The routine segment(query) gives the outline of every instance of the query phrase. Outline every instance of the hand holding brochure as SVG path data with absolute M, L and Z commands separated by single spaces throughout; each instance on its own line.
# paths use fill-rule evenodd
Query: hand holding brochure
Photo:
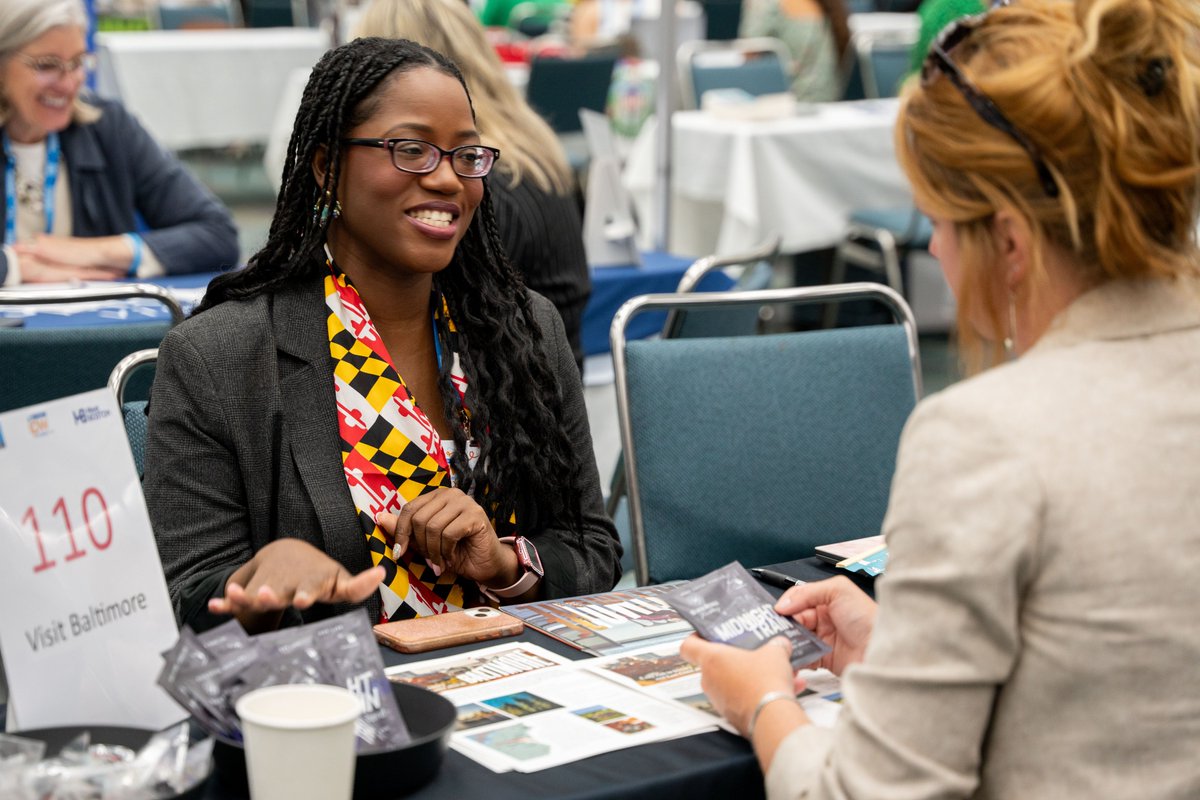
M 804 626 L 774 611 L 774 598 L 736 561 L 681 586 L 663 596 L 705 639 L 752 650 L 781 634 L 792 642 L 791 663 L 795 669 L 813 662 L 829 651 L 829 647 Z

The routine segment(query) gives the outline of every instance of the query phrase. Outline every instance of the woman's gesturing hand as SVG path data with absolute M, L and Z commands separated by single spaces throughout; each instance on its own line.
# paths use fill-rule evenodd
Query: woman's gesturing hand
M 839 576 L 827 580 L 799 585 L 788 590 L 776 604 L 775 609 L 781 614 L 792 616 L 819 636 L 832 650 L 819 661 L 810 666 L 824 667 L 839 675 L 850 664 L 861 661 L 872 631 L 877 610 L 877 604 L 846 577 Z
M 397 515 L 385 512 L 378 514 L 377 524 L 392 537 L 400 553 L 411 547 L 425 557 L 437 575 L 448 569 L 462 577 L 495 586 L 508 586 L 518 579 L 518 563 L 513 549 L 500 543 L 485 510 L 470 496 L 455 488 L 441 487 L 409 501 Z
M 353 576 L 337 561 L 307 542 L 292 538 L 283 538 L 269 543 L 232 574 L 225 584 L 224 597 L 209 599 L 209 611 L 218 614 L 233 614 L 251 633 L 277 628 L 283 611 L 290 606 L 303 611 L 316 603 L 361 602 L 375 591 L 384 576 L 383 567 L 374 567 Z

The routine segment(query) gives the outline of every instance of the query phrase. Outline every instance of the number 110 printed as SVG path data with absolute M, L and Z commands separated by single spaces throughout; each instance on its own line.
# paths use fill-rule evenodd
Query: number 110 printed
M 79 503 L 83 524 L 93 549 L 103 551 L 111 545 L 113 537 L 112 522 L 104 496 L 97 488 L 89 487 L 82 494 Z M 62 559 L 69 562 L 86 556 L 89 550 L 81 548 L 76 536 L 76 527 L 72 523 L 70 512 L 63 497 L 59 497 L 52 507 L 51 516 L 60 517 L 66 531 L 69 550 Z M 22 524 L 34 534 L 40 560 L 32 569 L 36 573 L 56 567 L 57 561 L 48 554 L 35 509 L 30 505 L 22 518 Z

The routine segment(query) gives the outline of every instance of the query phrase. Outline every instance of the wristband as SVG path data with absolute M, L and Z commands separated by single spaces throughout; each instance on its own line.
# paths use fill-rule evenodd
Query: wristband
M 789 700 L 794 702 L 798 702 L 793 692 L 780 690 L 766 692 L 759 700 L 752 712 L 747 728 L 746 739 L 752 740 L 757 721 L 764 708 L 774 702 L 780 700 Z
M 137 276 L 137 272 L 143 258 L 143 242 L 141 237 L 136 234 L 125 234 L 126 239 L 129 241 L 133 251 L 132 259 L 126 277 L 132 278 Z

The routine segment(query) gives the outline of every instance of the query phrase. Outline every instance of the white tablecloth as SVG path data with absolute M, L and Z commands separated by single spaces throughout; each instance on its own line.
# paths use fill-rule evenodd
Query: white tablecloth
M 908 185 L 895 159 L 892 136 L 899 101 L 883 100 L 818 104 L 813 113 L 769 121 L 732 121 L 699 111 L 678 112 L 673 116 L 671 252 L 690 256 L 746 251 L 776 232 L 782 236 L 782 251 L 793 253 L 832 247 L 841 238 L 849 212 L 856 208 L 902 206 L 912 202 Z M 653 212 L 654 156 L 653 132 L 648 125 L 633 147 L 624 176 L 642 222 L 641 235 L 653 240 L 647 223 L 658 218 Z
M 173 149 L 226 146 L 235 143 L 265 143 L 270 135 L 276 107 L 290 73 L 297 68 L 311 68 L 328 47 L 328 35 L 319 30 L 303 28 L 268 28 L 258 29 L 148 31 L 144 32 L 103 32 L 96 35 L 100 65 L 97 87 L 100 95 L 119 98 L 163 146 Z

